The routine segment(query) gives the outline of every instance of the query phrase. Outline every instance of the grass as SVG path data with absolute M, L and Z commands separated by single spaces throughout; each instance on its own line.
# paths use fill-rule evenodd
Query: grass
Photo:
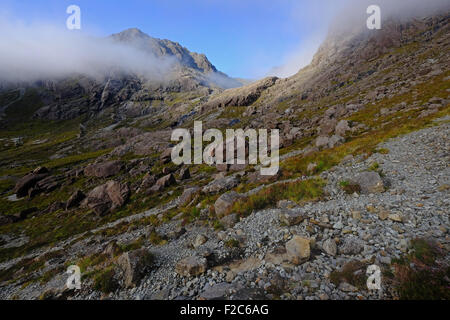
M 341 181 L 339 184 L 344 191 L 345 192 L 350 195 L 355 193 L 360 193 L 361 191 L 361 187 L 357 184 L 344 180 L 345 181 Z
M 393 282 L 399 299 L 404 300 L 450 300 L 450 263 L 443 261 L 448 252 L 437 243 L 433 241 L 424 239 L 415 239 L 411 241 L 411 252 L 400 259 L 393 261 L 394 271 L 394 277 Z
M 99 272 L 99 273 L 94 276 L 94 283 L 93 288 L 98 291 L 100 291 L 106 294 L 113 292 L 119 288 L 119 286 L 117 282 L 114 278 L 115 274 L 115 270 L 113 266 L 111 266 Z
M 350 284 L 356 287 L 361 290 L 367 290 L 367 276 L 366 274 L 367 268 L 371 263 L 367 261 L 356 261 L 356 260 L 348 263 L 343 266 L 341 270 L 338 271 L 336 270 L 330 273 L 330 280 L 335 286 L 339 286 L 340 282 L 345 282 Z
M 307 171 L 307 167 L 309 163 L 317 163 L 319 168 L 316 169 L 316 174 L 328 169 L 340 163 L 345 156 L 363 154 L 370 155 L 377 151 L 378 144 L 392 138 L 433 125 L 433 119 L 445 116 L 450 114 L 450 108 L 447 106 L 435 114 L 422 118 L 418 117 L 423 109 L 420 108 L 408 111 L 402 110 L 387 116 L 376 116 L 382 108 L 391 108 L 399 103 L 404 102 L 411 105 L 416 100 L 422 103 L 426 102 L 431 98 L 435 96 L 447 96 L 446 90 L 450 85 L 450 81 L 443 79 L 450 75 L 450 70 L 428 82 L 412 88 L 411 92 L 417 89 L 418 95 L 414 98 L 411 93 L 396 96 L 390 99 L 386 99 L 357 112 L 346 120 L 353 121 L 365 124 L 371 128 L 367 133 L 357 135 L 350 137 L 348 142 L 334 148 L 315 152 L 306 156 L 299 156 L 288 159 L 281 163 L 281 169 L 287 172 L 293 177 L 312 174 Z
M 290 200 L 298 203 L 302 201 L 313 200 L 319 199 L 323 194 L 323 187 L 326 183 L 322 180 L 318 178 L 303 181 L 277 184 L 271 186 L 263 189 L 255 194 L 237 201 L 233 206 L 231 212 L 236 213 L 242 216 L 247 216 L 256 210 L 261 210 L 270 207 L 274 207 L 279 200 Z
M 224 243 L 227 248 L 238 248 L 240 245 L 239 241 L 233 238 L 229 239 Z

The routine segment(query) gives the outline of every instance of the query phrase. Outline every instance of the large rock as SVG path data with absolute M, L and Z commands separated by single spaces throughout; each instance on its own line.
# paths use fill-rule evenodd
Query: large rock
M 164 164 L 168 163 L 172 160 L 171 159 L 172 148 L 167 148 L 169 149 L 164 150 L 160 156 L 160 161 Z
M 238 185 L 240 180 L 239 179 L 236 175 L 231 175 L 233 176 L 223 177 L 214 180 L 204 187 L 203 186 L 202 192 L 208 194 L 216 194 L 225 191 L 227 191 L 233 188 Z
M 238 193 L 233 191 L 222 194 L 218 199 L 217 199 L 214 206 L 215 208 L 215 212 L 218 217 L 222 217 L 230 213 L 230 211 L 235 203 L 243 197 Z
M 315 144 L 315 146 L 318 148 L 323 148 L 328 147 L 329 141 L 330 141 L 329 137 L 325 136 L 320 136 L 316 139 Z
M 123 273 L 124 285 L 128 288 L 134 287 L 138 285 L 143 276 L 151 268 L 153 261 L 153 255 L 146 249 L 139 249 L 134 251 L 123 253 L 119 258 L 117 262 L 119 267 Z
M 349 127 L 349 122 L 346 120 L 340 120 L 336 126 L 335 131 L 336 135 L 343 136 L 345 136 L 347 132 L 351 130 L 350 125 Z
M 279 221 L 285 225 L 287 226 L 291 226 L 300 224 L 305 218 L 305 214 L 301 212 L 293 210 L 287 209 L 281 209 L 279 215 Z
M 239 220 L 239 216 L 236 214 L 230 214 L 220 219 L 220 224 L 226 228 L 232 228 Z
M 13 191 L 19 198 L 27 196 L 29 194 L 29 190 L 33 188 L 39 181 L 47 177 L 49 175 L 45 173 L 30 173 L 20 179 L 16 184 L 13 190 Z
M 120 207 L 125 204 L 125 203 L 128 199 L 130 195 L 130 190 L 128 186 L 128 185 L 120 183 L 116 181 L 108 181 L 106 184 L 106 191 L 114 207 Z
M 230 293 L 233 288 L 233 285 L 225 282 L 221 282 L 223 283 L 214 284 L 214 285 L 207 284 L 199 295 L 200 299 L 211 300 L 224 300 Z
M 206 272 L 207 268 L 207 259 L 203 257 L 193 256 L 183 259 L 177 263 L 175 267 L 175 271 L 180 275 L 189 277 L 190 276 L 197 276 Z
M 122 206 L 128 200 L 130 192 L 129 188 L 126 184 L 122 184 L 116 181 L 108 181 L 108 182 L 95 188 L 90 192 L 88 194 L 82 205 L 94 211 L 95 214 L 99 216 L 103 216 L 116 208 Z
M 179 179 L 181 180 L 185 180 L 190 178 L 191 177 L 190 173 L 189 168 L 185 167 L 187 168 L 183 168 L 180 170 Z
M 169 174 L 159 179 L 156 183 L 157 186 L 164 188 L 168 187 L 176 183 L 176 180 L 173 174 Z
M 361 192 L 365 194 L 376 193 L 381 193 L 385 191 L 384 183 L 383 182 L 380 176 L 377 172 L 369 171 L 371 172 L 364 172 L 360 174 L 355 178 L 355 182 L 361 187 Z
M 86 197 L 84 193 L 82 191 L 78 190 L 72 194 L 66 203 L 65 208 L 67 210 L 74 207 L 78 206 L 82 200 Z
M 200 191 L 200 188 L 196 187 L 192 187 L 190 188 L 186 188 L 183 192 L 178 201 L 180 206 L 184 206 L 190 203 Z
M 343 243 L 340 247 L 339 250 L 340 254 L 351 255 L 355 255 L 361 253 L 364 249 L 364 244 L 363 240 L 361 240 L 355 237 L 350 237 L 345 239 Z
M 109 162 L 105 162 L 88 165 L 84 170 L 84 175 L 88 177 L 106 178 L 109 177 L 116 175 L 121 171 L 123 167 L 123 163 L 120 161 L 107 161 Z
M 286 243 L 286 252 L 291 262 L 295 264 L 300 264 L 307 261 L 310 257 L 310 240 L 299 236 L 295 235 L 290 241 Z

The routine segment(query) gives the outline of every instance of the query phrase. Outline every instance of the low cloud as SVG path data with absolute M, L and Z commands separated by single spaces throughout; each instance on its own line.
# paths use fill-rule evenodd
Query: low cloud
M 308 23 L 314 26 L 318 30 L 310 36 L 302 40 L 302 43 L 294 50 L 286 54 L 281 60 L 280 66 L 271 69 L 267 74 L 282 77 L 288 77 L 294 75 L 301 69 L 309 64 L 320 46 L 327 36 L 331 36 L 347 34 L 366 30 L 366 21 L 369 16 L 366 12 L 369 5 L 377 5 L 380 7 L 382 20 L 391 19 L 397 19 L 404 20 L 412 18 L 448 12 L 450 9 L 450 2 L 447 0 L 375 0 L 345 0 L 347 1 L 335 2 L 326 1 L 322 4 L 325 6 L 324 15 L 319 12 L 303 12 L 301 7 L 297 8 L 301 13 L 297 19 L 303 19 L 307 18 Z
M 26 25 L 8 22 L 8 19 L 0 19 L 0 81 L 7 82 L 33 81 L 43 79 L 52 79 L 64 77 L 76 74 L 80 74 L 96 78 L 101 78 L 113 72 L 133 73 L 154 80 L 164 80 L 175 61 L 174 59 L 156 57 L 138 49 L 115 42 L 110 38 L 98 38 L 89 36 L 77 31 L 71 31 L 49 25 L 40 24 L 36 25 Z

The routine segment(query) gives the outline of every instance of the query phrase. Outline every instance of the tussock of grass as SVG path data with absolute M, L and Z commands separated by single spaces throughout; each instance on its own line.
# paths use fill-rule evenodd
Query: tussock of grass
M 448 253 L 436 243 L 430 240 L 420 239 L 416 239 L 411 241 L 411 253 L 398 260 L 393 261 L 394 269 L 394 285 L 400 299 L 405 300 L 450 300 L 450 264 L 444 261 L 444 257 Z
M 257 193 L 235 203 L 232 209 L 232 212 L 237 213 L 242 216 L 246 216 L 255 210 L 255 211 L 275 206 L 279 200 L 287 199 L 295 202 L 299 202 L 307 200 L 312 200 L 320 198 L 323 194 L 323 187 L 326 183 L 320 179 L 309 179 L 311 180 L 278 184 L 265 188 Z

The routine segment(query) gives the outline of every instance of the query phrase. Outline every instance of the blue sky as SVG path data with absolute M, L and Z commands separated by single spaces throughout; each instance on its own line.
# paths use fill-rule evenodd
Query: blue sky
M 71 3 L 80 6 L 82 15 L 82 32 L 94 35 L 105 36 L 134 26 L 154 37 L 168 39 L 179 42 L 190 50 L 206 54 L 212 63 L 220 70 L 234 77 L 254 78 L 263 76 L 271 69 L 286 63 L 298 56 L 311 55 L 325 35 L 331 18 L 347 0 L 322 0 L 318 1 L 296 0 L 133 0 L 124 1 L 103 0 L 1 0 L 0 9 L 7 16 L 26 24 L 40 22 L 55 25 L 65 29 L 66 9 Z

